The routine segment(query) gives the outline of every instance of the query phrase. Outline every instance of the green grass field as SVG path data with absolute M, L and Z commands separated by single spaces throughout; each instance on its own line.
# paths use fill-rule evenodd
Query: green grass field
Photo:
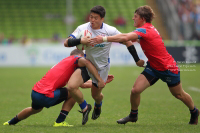
M 103 90 L 104 96 L 102 113 L 99 119 L 95 120 L 89 119 L 86 125 L 82 126 L 81 124 L 82 118 L 82 114 L 78 113 L 79 107 L 77 103 L 69 114 L 66 120 L 69 124 L 73 124 L 75 126 L 70 128 L 64 127 L 53 128 L 52 126 L 58 115 L 62 106 L 61 104 L 51 108 L 45 109 L 40 113 L 32 116 L 14 126 L 3 126 L 2 124 L 6 121 L 11 119 L 21 110 L 31 105 L 31 100 L 30 95 L 32 87 L 48 70 L 49 68 L 42 68 L 36 67 L 32 68 L 0 68 L 0 108 L 1 112 L 0 119 L 0 132 L 3 133 L 126 133 L 130 132 L 139 133 L 196 133 L 200 132 L 200 123 L 196 126 L 192 126 L 188 124 L 190 116 L 188 108 L 180 101 L 174 98 L 169 91 L 166 84 L 159 80 L 156 84 L 143 92 L 141 96 L 141 103 L 139 109 L 139 120 L 135 123 L 128 123 L 125 125 L 120 125 L 115 122 L 117 120 L 128 115 L 130 110 L 130 106 L 129 97 L 131 88 L 138 75 L 142 72 L 143 68 L 133 67 L 128 66 L 126 67 L 111 67 L 110 74 L 114 74 L 115 78 L 112 83 L 108 84 Z M 191 95 L 196 106 L 200 109 L 200 84 L 199 80 L 200 70 L 200 64 L 195 64 L 192 69 L 196 71 L 186 71 L 182 66 L 181 79 L 184 90 Z M 81 89 L 87 102 L 93 105 L 94 102 L 90 94 L 90 89 Z M 91 112 L 90 117 L 91 119 Z

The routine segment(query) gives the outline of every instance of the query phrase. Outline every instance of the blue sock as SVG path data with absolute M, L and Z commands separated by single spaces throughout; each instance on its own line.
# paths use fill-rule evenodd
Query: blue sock
M 95 101 L 94 105 L 96 108 L 100 108 L 102 106 L 102 102 L 99 104 L 98 105 Z
M 60 123 L 64 121 L 65 120 L 67 115 L 68 115 L 69 112 L 64 110 L 61 110 L 61 111 L 56 121 L 56 123 Z
M 80 104 L 79 105 L 82 110 L 86 108 L 87 104 L 87 103 L 84 99 L 84 102 Z
M 133 117 L 137 117 L 138 113 L 138 110 L 131 110 L 130 115 L 128 116 Z
M 20 120 L 18 118 L 16 114 L 16 117 L 12 118 L 8 123 L 10 124 L 8 125 L 13 125 L 17 124 Z

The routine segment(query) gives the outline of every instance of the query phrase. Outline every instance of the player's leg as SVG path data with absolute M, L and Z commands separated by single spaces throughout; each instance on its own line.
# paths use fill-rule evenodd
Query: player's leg
M 84 82 L 81 75 L 81 69 L 76 69 L 72 75 L 71 76 L 68 82 L 67 87 L 68 90 L 73 98 L 75 99 L 78 104 L 81 104 L 84 100 L 82 92 L 79 90 L 79 86 L 81 86 Z
M 40 112 L 43 108 L 42 106 L 38 105 L 33 102 L 33 99 L 32 100 L 32 107 L 29 107 L 24 109 L 19 113 L 17 114 L 19 115 L 17 115 L 9 121 L 4 123 L 3 125 L 14 125 L 18 123 L 18 122 L 27 118 L 32 115 Z M 35 96 L 33 92 L 32 90 L 32 98 L 33 96 L 34 95 Z M 38 98 L 37 95 L 36 97 Z
M 174 96 L 178 99 L 182 101 L 189 109 L 191 114 L 191 116 L 189 124 L 197 124 L 198 122 L 199 111 L 194 105 L 194 103 L 190 95 L 183 90 L 182 85 L 180 82 L 178 85 L 174 86 L 169 86 L 168 84 L 169 88 L 169 89 L 173 96 Z
M 42 111 L 43 108 L 37 109 L 32 108 L 34 107 L 29 107 L 27 108 L 26 108 L 20 112 L 17 116 L 19 120 L 22 120 L 27 118 L 31 115 L 38 113 L 41 111 Z
M 65 100 L 62 106 L 62 110 L 66 110 L 66 111 L 70 112 L 71 108 L 72 109 L 76 102 L 70 95 L 70 93 L 68 93 L 68 97 L 67 100 Z
M 99 117 L 101 113 L 101 109 L 103 97 L 102 89 L 98 88 L 96 84 L 94 82 L 91 89 L 91 92 L 92 96 L 95 101 L 94 105 L 94 109 L 92 115 L 92 119 L 95 120 Z
M 56 127 L 65 126 L 70 127 L 74 125 L 70 125 L 66 122 L 65 121 L 66 118 L 70 111 L 73 107 L 76 101 L 71 97 L 69 92 L 68 92 L 67 88 L 63 87 L 63 88 L 58 89 L 55 91 L 54 92 L 54 97 L 59 97 L 58 100 L 51 106 L 54 106 L 64 101 L 63 106 L 62 104 L 62 108 L 59 115 L 56 120 L 56 123 L 55 121 L 53 126 Z
M 137 78 L 133 87 L 131 91 L 130 100 L 131 106 L 131 110 L 129 115 L 128 116 L 117 121 L 117 123 L 122 124 L 126 124 L 128 122 L 136 122 L 138 118 L 138 109 L 140 102 L 140 93 L 142 93 L 146 88 L 150 86 L 150 84 L 146 78 L 143 74 L 140 74 L 138 78 Z
M 173 96 L 182 101 L 190 110 L 194 109 L 194 104 L 192 100 L 191 96 L 182 89 L 182 84 L 181 83 L 173 87 L 169 87 L 169 89 Z
M 41 108 L 37 110 L 32 108 L 33 107 L 29 107 L 24 109 L 19 113 L 17 114 L 19 115 L 17 115 L 9 121 L 4 123 L 3 125 L 14 125 L 21 121 L 22 120 L 23 120 L 34 114 L 38 113 L 44 108 Z
M 88 122 L 88 118 L 89 112 L 90 112 L 92 107 L 91 106 L 90 104 L 87 104 L 86 99 L 85 101 L 82 93 L 79 89 L 80 86 L 85 82 L 90 79 L 90 78 L 85 67 L 83 67 L 81 68 L 76 69 L 74 73 L 71 76 L 68 82 L 68 88 L 67 86 L 69 92 L 72 97 L 79 105 L 82 110 L 81 113 L 83 113 L 82 125 L 86 124 L 87 120 Z
M 159 78 L 157 78 L 155 74 L 154 74 L 152 70 L 151 72 L 151 67 L 148 65 L 147 65 L 144 71 L 139 75 L 134 84 L 133 88 L 132 88 L 130 97 L 131 109 L 130 114 L 128 116 L 121 119 L 117 121 L 117 123 L 122 124 L 126 124 L 128 122 L 136 122 L 138 119 L 138 109 L 140 102 L 140 94 L 147 88 L 157 82 Z
M 92 86 L 91 90 L 91 94 L 93 98 L 94 99 L 96 104 L 101 104 L 103 99 L 102 88 L 98 88 L 97 85 L 98 84 L 93 83 Z
M 150 84 L 147 79 L 143 74 L 140 74 L 136 80 L 133 87 L 131 91 L 130 99 L 131 105 L 131 109 L 134 110 L 138 110 L 138 109 L 140 102 L 140 95 L 146 88 L 150 86 Z
M 100 116 L 101 112 L 102 102 L 103 98 L 102 89 L 98 88 L 98 82 L 94 76 L 88 72 L 90 76 L 92 79 L 92 83 L 91 94 L 94 100 L 95 100 L 93 113 L 92 114 L 92 119 L 95 120 Z M 98 71 L 98 72 L 100 76 L 104 81 L 105 82 L 106 82 L 108 77 L 108 73 L 110 69 L 110 64 L 108 64 L 108 65 L 104 67 L 104 69 Z
M 159 77 L 165 82 L 166 82 L 169 88 L 169 89 L 173 96 L 174 96 L 178 99 L 182 101 L 189 109 L 191 114 L 191 118 L 189 124 L 197 124 L 198 122 L 198 120 L 199 112 L 197 108 L 195 108 L 193 101 L 190 95 L 183 90 L 182 85 L 180 81 L 180 72 L 175 73 L 175 71 L 171 72 L 172 71 L 159 72 L 158 70 Z

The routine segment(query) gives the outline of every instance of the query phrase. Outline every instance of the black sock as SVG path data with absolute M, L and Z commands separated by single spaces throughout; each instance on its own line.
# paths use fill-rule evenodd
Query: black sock
M 56 121 L 56 123 L 60 123 L 64 121 L 69 112 L 64 110 L 61 110 L 61 111 Z
M 8 123 L 10 124 L 8 125 L 13 125 L 17 124 L 20 120 L 18 118 L 16 114 L 16 117 L 12 118 Z
M 191 115 L 194 116 L 198 115 L 198 112 L 195 106 L 193 110 L 190 110 Z
M 137 117 L 138 113 L 138 110 L 131 110 L 130 115 L 128 116 L 133 117 Z

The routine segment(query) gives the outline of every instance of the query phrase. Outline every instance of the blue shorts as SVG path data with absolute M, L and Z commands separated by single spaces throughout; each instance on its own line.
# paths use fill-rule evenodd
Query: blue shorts
M 54 97 L 52 98 L 50 98 L 46 96 L 43 94 L 37 92 L 33 90 L 32 91 L 31 95 L 32 101 L 32 108 L 36 110 L 40 109 L 44 107 L 48 108 L 50 107 L 58 104 L 65 100 L 67 100 L 68 96 L 68 92 L 66 88 L 59 88 L 61 89 L 56 89 L 54 92 Z
M 180 72 L 177 73 L 179 74 L 172 73 L 172 72 L 168 70 L 164 71 L 159 71 L 155 69 L 150 66 L 149 62 L 147 62 L 147 66 L 146 67 L 142 73 L 147 79 L 150 83 L 152 85 L 160 79 L 164 82 L 166 82 L 169 87 L 173 87 L 179 84 L 180 82 Z

